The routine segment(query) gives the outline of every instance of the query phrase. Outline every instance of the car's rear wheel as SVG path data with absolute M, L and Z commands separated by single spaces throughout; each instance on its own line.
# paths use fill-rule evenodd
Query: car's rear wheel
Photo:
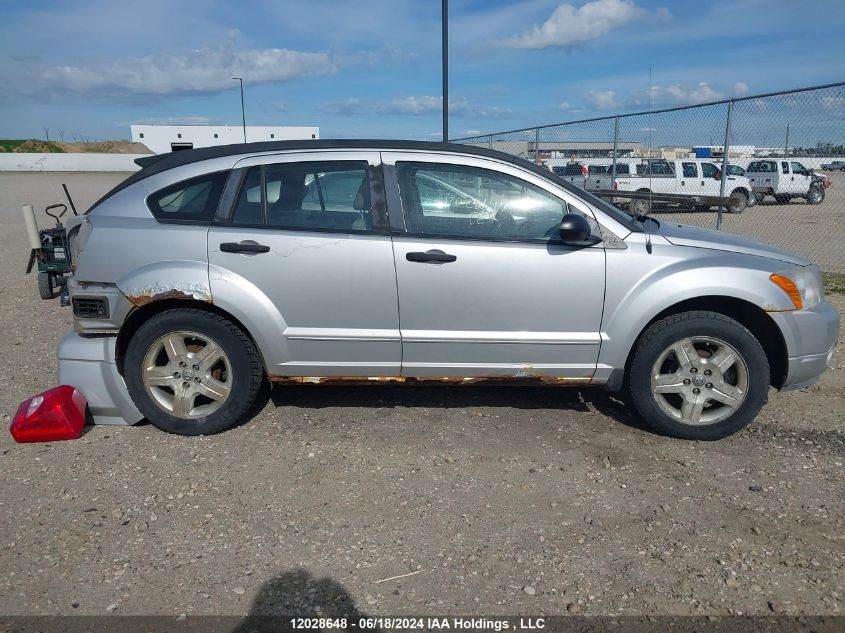
M 731 195 L 732 204 L 728 208 L 729 212 L 733 214 L 740 214 L 748 207 L 748 197 L 741 191 L 734 191 Z
M 724 315 L 712 312 L 695 311 L 673 315 L 655 323 L 644 332 L 638 342 L 628 370 L 627 382 L 630 397 L 637 411 L 655 429 L 669 435 L 686 439 L 705 440 L 721 439 L 742 429 L 755 417 L 766 400 L 769 386 L 769 367 L 766 355 L 757 339 L 742 325 Z
M 128 344 L 124 364 L 125 379 L 130 395 L 141 413 L 155 426 L 168 432 L 186 435 L 206 435 L 216 433 L 231 427 L 243 417 L 255 400 L 263 378 L 262 363 L 253 343 L 240 328 L 218 315 L 195 309 L 177 309 L 161 313 L 146 321 L 134 334 Z

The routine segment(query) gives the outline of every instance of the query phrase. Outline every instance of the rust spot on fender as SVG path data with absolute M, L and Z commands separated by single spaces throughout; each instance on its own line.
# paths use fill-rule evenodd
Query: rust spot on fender
M 163 283 L 157 283 L 155 287 L 150 287 L 142 289 L 129 289 L 125 294 L 128 300 L 137 307 L 141 307 L 155 301 L 170 299 L 192 299 L 212 303 L 211 295 L 207 288 L 198 284 L 184 284 L 178 283 L 170 285 Z

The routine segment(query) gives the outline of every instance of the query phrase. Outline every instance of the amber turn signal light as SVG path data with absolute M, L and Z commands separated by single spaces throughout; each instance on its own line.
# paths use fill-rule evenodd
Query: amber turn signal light
M 800 292 L 794 281 L 786 276 L 780 275 L 775 273 L 775 274 L 770 275 L 770 280 L 781 288 L 790 298 L 796 309 L 803 309 L 803 304 Z

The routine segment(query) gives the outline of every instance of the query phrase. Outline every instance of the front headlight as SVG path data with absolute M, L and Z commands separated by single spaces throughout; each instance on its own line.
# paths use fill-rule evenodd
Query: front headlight
M 770 275 L 770 280 L 781 288 L 790 298 L 796 309 L 810 308 L 820 303 L 823 299 L 823 285 L 821 271 L 815 266 L 793 268 Z

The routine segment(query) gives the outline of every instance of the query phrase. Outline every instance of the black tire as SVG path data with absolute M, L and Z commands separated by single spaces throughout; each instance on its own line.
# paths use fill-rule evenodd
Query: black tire
M 728 207 L 728 211 L 733 214 L 740 214 L 747 208 L 749 200 L 747 195 L 742 191 L 733 191 L 730 198 L 735 201 L 733 204 Z
M 731 435 L 748 425 L 757 414 L 767 399 L 769 384 L 769 364 L 764 350 L 754 335 L 738 322 L 724 315 L 708 311 L 691 311 L 670 316 L 655 323 L 645 331 L 637 342 L 626 376 L 626 380 L 629 396 L 635 408 L 646 422 L 656 430 L 670 436 L 693 440 L 717 440 Z M 652 395 L 651 378 L 652 369 L 665 350 L 675 343 L 689 337 L 711 337 L 722 340 L 735 349 L 746 365 L 748 374 L 747 389 L 744 400 L 728 417 L 714 423 L 694 425 L 685 423 L 665 413 L 658 404 L 656 396 Z
M 697 212 L 705 212 L 709 211 L 710 207 L 710 206 L 702 204 L 699 204 L 694 206 L 694 210 Z
M 791 196 L 782 194 L 779 194 L 774 196 L 777 203 L 781 205 L 787 204 L 791 201 Z
M 156 427 L 166 432 L 184 435 L 209 435 L 223 431 L 238 423 L 254 403 L 264 377 L 263 363 L 251 339 L 238 327 L 221 316 L 203 310 L 191 309 L 176 309 L 163 312 L 144 322 L 134 334 L 128 344 L 124 364 L 124 378 L 131 397 L 141 413 Z M 145 356 L 154 343 L 167 334 L 185 330 L 195 332 L 214 341 L 227 355 L 231 368 L 231 386 L 228 397 L 224 400 L 218 409 L 206 416 L 186 419 L 175 416 L 158 404 L 145 388 L 142 372 Z
M 806 197 L 808 204 L 812 205 L 816 205 L 820 204 L 824 201 L 825 197 L 825 192 L 824 188 L 818 186 L 814 186 L 810 188 L 810 189 Z
M 628 204 L 628 208 L 631 213 L 637 215 L 647 215 L 651 210 L 652 206 L 650 200 L 646 199 L 632 199 Z M 648 193 L 648 190 L 641 190 L 637 193 Z
M 47 272 L 39 272 L 37 277 L 38 283 L 39 294 L 42 299 L 47 300 L 54 298 L 54 289 L 52 275 Z

